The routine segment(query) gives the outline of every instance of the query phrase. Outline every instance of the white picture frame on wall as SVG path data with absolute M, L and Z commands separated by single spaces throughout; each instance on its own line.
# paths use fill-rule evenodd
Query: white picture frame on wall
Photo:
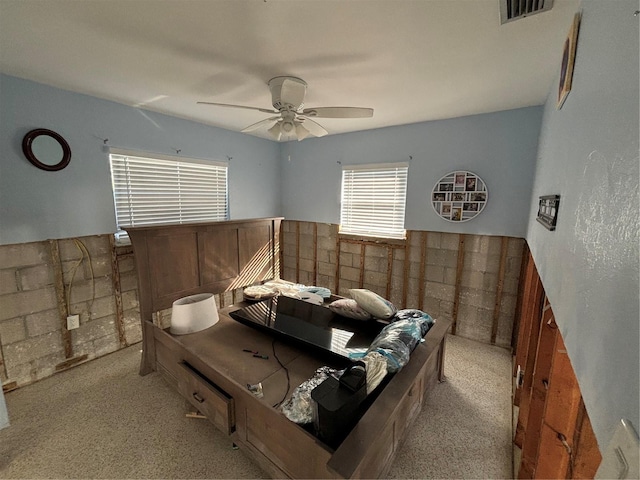
M 481 213 L 484 209 L 488 200 L 488 190 L 485 182 L 475 173 L 464 170 L 457 170 L 446 174 L 434 185 L 431 196 L 432 207 L 441 218 L 447 221 L 457 223 L 469 221 Z

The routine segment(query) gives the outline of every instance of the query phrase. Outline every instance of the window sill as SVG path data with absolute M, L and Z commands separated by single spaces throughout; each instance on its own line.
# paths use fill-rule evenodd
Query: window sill
M 343 240 L 351 241 L 355 242 L 372 244 L 379 245 L 397 245 L 404 246 L 406 243 L 406 238 L 402 239 L 394 238 L 371 236 L 344 233 L 338 232 L 339 238 Z

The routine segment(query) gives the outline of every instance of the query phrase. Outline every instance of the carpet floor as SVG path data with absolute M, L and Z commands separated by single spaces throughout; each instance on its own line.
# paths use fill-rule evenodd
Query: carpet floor
M 186 402 L 155 373 L 142 377 L 137 374 L 140 357 L 140 345 L 135 345 L 6 394 L 6 399 L 11 426 L 0 431 L 0 478 L 265 478 L 266 474 L 239 450 L 234 450 L 228 438 L 204 420 L 185 418 Z M 510 478 L 512 474 L 511 409 L 511 354 L 506 350 L 450 335 L 447 339 L 445 366 L 446 381 L 435 386 L 427 396 L 425 405 L 400 448 L 389 473 L 389 478 Z

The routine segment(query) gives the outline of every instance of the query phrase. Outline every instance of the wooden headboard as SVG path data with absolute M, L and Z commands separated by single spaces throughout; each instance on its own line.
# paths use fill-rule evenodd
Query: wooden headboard
M 170 308 L 176 299 L 199 293 L 219 293 L 248 286 L 278 276 L 279 236 L 281 217 L 269 218 L 137 227 L 126 228 L 132 242 L 137 270 L 140 308 L 143 336 L 143 363 L 140 374 L 149 373 L 151 364 L 147 361 L 153 353 L 153 332 L 152 313 Z

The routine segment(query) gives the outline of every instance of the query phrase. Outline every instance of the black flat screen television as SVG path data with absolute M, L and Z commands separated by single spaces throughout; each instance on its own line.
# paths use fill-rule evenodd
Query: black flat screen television
M 318 352 L 327 354 L 338 360 L 352 359 L 365 352 L 386 323 L 376 321 L 363 321 L 346 318 L 331 311 L 327 306 L 314 304 L 297 299 L 281 295 L 257 302 L 229 313 L 232 318 L 244 324 L 275 336 L 280 339 L 288 340 L 299 345 L 310 347 Z

